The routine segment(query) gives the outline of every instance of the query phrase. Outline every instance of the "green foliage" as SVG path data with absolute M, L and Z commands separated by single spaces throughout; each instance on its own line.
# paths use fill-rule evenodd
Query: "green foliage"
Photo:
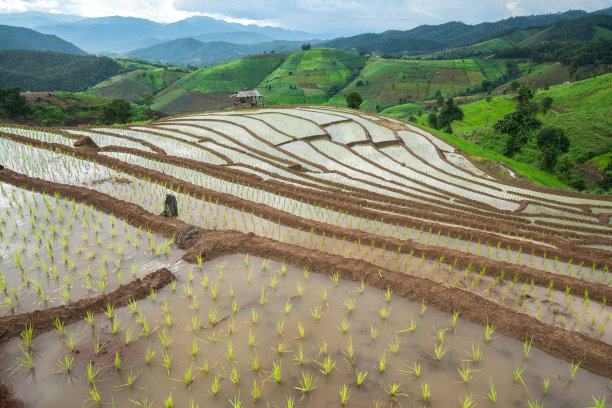
M 266 77 L 257 87 L 258 91 L 267 96 L 266 102 L 273 104 L 291 105 L 298 104 L 325 104 L 331 96 L 336 94 L 355 78 L 365 62 L 366 58 L 353 53 L 338 50 L 323 48 L 316 48 L 306 51 L 300 51 L 290 54 L 283 63 Z M 344 105 L 345 101 L 344 95 L 337 97 L 341 100 L 339 104 Z
M 302 51 L 306 51 L 311 49 L 312 48 L 310 43 L 306 43 L 301 46 Z
M 508 114 L 494 124 L 495 132 L 509 135 L 504 148 L 503 154 L 510 158 L 521 151 L 522 147 L 526 144 L 529 139 L 531 132 L 541 127 L 541 121 L 536 116 L 539 110 L 539 106 L 533 101 L 533 92 L 527 85 L 522 85 L 518 90 L 516 98 L 518 103 L 515 111 Z
M 25 97 L 20 95 L 20 87 L 13 87 L 9 88 L 0 89 L 0 113 L 1 113 L 11 119 L 19 117 L 29 113 L 29 109 L 26 103 Z
M 362 104 L 363 100 L 361 96 L 358 92 L 354 91 L 349 93 L 346 97 L 347 106 L 352 109 L 359 109 L 360 105 Z
M 552 98 L 549 96 L 542 98 L 541 105 L 542 112 L 545 116 L 551 108 L 553 103 L 553 98 Z
M 132 106 L 129 102 L 123 99 L 114 99 L 104 106 L 102 112 L 102 120 L 106 123 L 110 124 L 119 123 L 126 123 L 133 114 Z
M 146 106 L 149 110 L 154 100 L 153 94 L 149 92 L 149 93 L 144 94 L 142 98 L 142 104 Z
M 558 160 L 555 169 L 555 173 L 560 180 L 568 184 L 574 174 L 575 163 L 571 156 L 567 154 L 563 154 Z
M 551 127 L 545 127 L 539 131 L 536 137 L 537 146 L 542 152 L 543 157 L 542 159 L 541 168 L 550 171 L 555 167 L 558 156 L 562 153 L 566 153 L 569 149 L 570 141 L 564 133 L 562 129 Z
M 81 91 L 114 75 L 118 74 L 121 67 L 117 62 L 107 57 L 83 56 L 46 51 L 12 50 L 2 50 L 0 54 L 0 87 L 7 86 L 19 86 L 22 90 L 33 91 Z
M 462 120 L 464 116 L 463 112 L 454 102 L 452 97 L 449 97 L 444 103 L 437 117 L 436 123 L 439 129 L 444 128 L 446 133 L 452 133 L 452 129 L 451 126 L 453 121 L 458 120 Z
M 279 66 L 286 55 L 276 53 L 274 54 L 267 54 L 258 58 L 248 58 L 240 59 L 210 67 L 200 69 L 181 78 L 176 84 L 185 90 L 206 93 L 231 92 L 253 88 L 257 86 L 271 73 Z

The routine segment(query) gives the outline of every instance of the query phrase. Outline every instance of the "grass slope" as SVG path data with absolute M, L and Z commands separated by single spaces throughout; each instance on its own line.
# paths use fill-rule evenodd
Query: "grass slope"
M 544 126 L 552 126 L 562 128 L 571 142 L 569 153 L 576 162 L 581 163 L 592 158 L 612 151 L 612 140 L 610 140 L 610 129 L 612 129 L 612 73 L 594 78 L 563 85 L 552 86 L 548 91 L 538 90 L 535 100 L 540 101 L 547 96 L 553 97 L 553 111 L 544 116 L 540 115 Z M 494 96 L 488 104 L 485 99 L 460 106 L 464 113 L 463 121 L 454 123 L 454 133 L 465 139 L 476 142 L 487 149 L 500 153 L 505 140 L 492 132 L 492 125 L 506 114 L 513 111 L 516 104 L 511 95 Z M 521 152 L 515 156 L 516 160 L 538 168 L 542 156 L 533 140 Z M 394 117 L 401 117 L 398 107 L 392 112 Z M 419 117 L 419 123 L 426 124 L 426 115 Z
M 214 66 L 200 69 L 186 76 L 176 83 L 184 90 L 207 93 L 232 92 L 256 87 L 259 83 L 278 67 L 289 54 L 265 54 L 254 57 L 240 59 Z
M 359 71 L 365 62 L 366 57 L 354 53 L 333 49 L 321 48 L 304 51 L 299 51 L 292 54 L 275 70 L 262 81 L 257 88 L 261 93 L 267 96 L 266 101 L 274 105 L 317 104 L 323 104 L 327 102 L 329 94 L 334 94 L 345 86 Z
M 186 72 L 180 70 L 159 68 L 153 67 L 153 69 L 141 69 L 123 74 L 117 75 L 104 81 L 89 89 L 86 93 L 107 98 L 122 98 L 132 102 L 139 102 L 145 93 L 157 94 L 187 74 Z
M 407 101 L 418 101 L 433 97 L 439 90 L 443 95 L 465 90 L 479 84 L 485 79 L 494 80 L 505 72 L 505 64 L 500 65 L 493 61 L 482 61 L 478 63 L 474 60 L 469 59 L 461 60 L 441 60 L 429 61 L 407 60 L 391 60 L 376 58 L 369 61 L 358 77 L 353 80 L 342 92 L 330 100 L 330 104 L 345 106 L 345 95 L 353 90 L 360 93 L 364 99 L 363 110 L 374 111 L 377 105 L 381 109 Z

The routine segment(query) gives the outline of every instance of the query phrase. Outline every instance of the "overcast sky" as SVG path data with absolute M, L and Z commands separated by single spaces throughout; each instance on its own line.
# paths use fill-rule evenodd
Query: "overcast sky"
M 0 12 L 41 11 L 96 17 L 114 15 L 141 17 L 160 22 L 176 21 L 194 15 L 206 15 L 234 22 L 253 23 L 261 25 L 271 25 L 316 33 L 361 32 L 379 32 L 389 29 L 407 29 L 423 24 L 436 24 L 457 20 L 470 24 L 501 19 L 519 15 L 539 14 L 577 9 L 593 11 L 612 6 L 612 0 L 481 0 L 246 0 L 52 0 L 0 0 Z

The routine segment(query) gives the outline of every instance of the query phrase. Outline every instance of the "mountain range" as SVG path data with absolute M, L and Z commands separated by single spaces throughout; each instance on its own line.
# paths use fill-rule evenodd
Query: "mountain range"
M 86 18 L 68 15 L 56 15 L 49 13 L 26 12 L 22 13 L 0 14 L 0 24 L 27 27 L 45 34 L 52 34 L 64 39 L 91 53 L 102 54 L 124 52 L 157 44 L 166 41 L 189 37 L 200 37 L 237 43 L 249 43 L 276 40 L 302 41 L 316 38 L 315 34 L 284 29 L 277 27 L 238 24 L 203 16 L 196 16 L 172 23 L 165 24 L 139 18 L 114 16 L 95 18 Z M 247 32 L 252 34 L 251 40 Z
M 28 50 L 51 51 L 80 55 L 86 55 L 87 53 L 77 47 L 73 44 L 54 35 L 45 35 L 31 29 L 4 25 L 0 25 L 0 49 L 7 50 Z

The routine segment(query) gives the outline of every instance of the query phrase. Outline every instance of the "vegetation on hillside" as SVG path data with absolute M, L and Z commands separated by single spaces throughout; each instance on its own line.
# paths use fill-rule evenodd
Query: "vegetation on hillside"
M 0 25 L 0 49 L 5 50 L 29 50 L 50 51 L 74 54 L 77 55 L 86 55 L 86 52 L 80 49 L 73 44 L 54 35 L 43 34 L 27 28 L 4 25 Z
M 1 50 L 0 55 L 0 87 L 7 87 L 18 86 L 24 91 L 82 91 L 120 72 L 121 66 L 115 61 L 107 57 L 83 56 L 47 51 L 17 50 Z
M 569 142 L 565 155 L 564 141 L 552 146 L 550 141 L 538 146 L 538 136 L 540 132 L 535 128 L 525 134 L 522 142 L 517 145 L 519 151 L 514 154 L 514 160 L 536 168 L 544 167 L 552 175 L 556 176 L 576 189 L 603 192 L 597 180 L 588 178 L 581 170 L 583 163 L 592 162 L 598 166 L 601 176 L 610 161 L 612 149 L 612 142 L 609 137 L 612 126 L 612 116 L 610 112 L 612 104 L 612 74 L 607 74 L 598 77 L 561 85 L 551 86 L 548 90 L 542 89 L 537 90 L 532 103 L 541 107 L 552 100 L 549 110 L 539 110 L 533 119 L 540 122 L 543 129 L 560 129 Z M 492 151 L 499 155 L 503 153 L 511 137 L 495 132 L 493 124 L 516 111 L 518 103 L 513 94 L 488 97 L 488 98 L 461 105 L 465 117 L 455 125 L 454 134 L 464 140 L 477 144 L 485 151 Z M 409 118 L 423 125 L 428 125 L 424 111 L 415 109 L 413 105 L 402 105 L 382 112 L 403 119 Z M 555 163 L 550 162 L 551 157 Z
M 292 105 L 297 104 L 323 104 L 345 87 L 348 82 L 355 78 L 365 63 L 366 57 L 353 53 L 332 49 L 318 48 L 305 51 L 299 51 L 292 54 L 275 70 L 260 83 L 257 88 L 261 93 L 267 96 L 266 102 L 272 104 Z

